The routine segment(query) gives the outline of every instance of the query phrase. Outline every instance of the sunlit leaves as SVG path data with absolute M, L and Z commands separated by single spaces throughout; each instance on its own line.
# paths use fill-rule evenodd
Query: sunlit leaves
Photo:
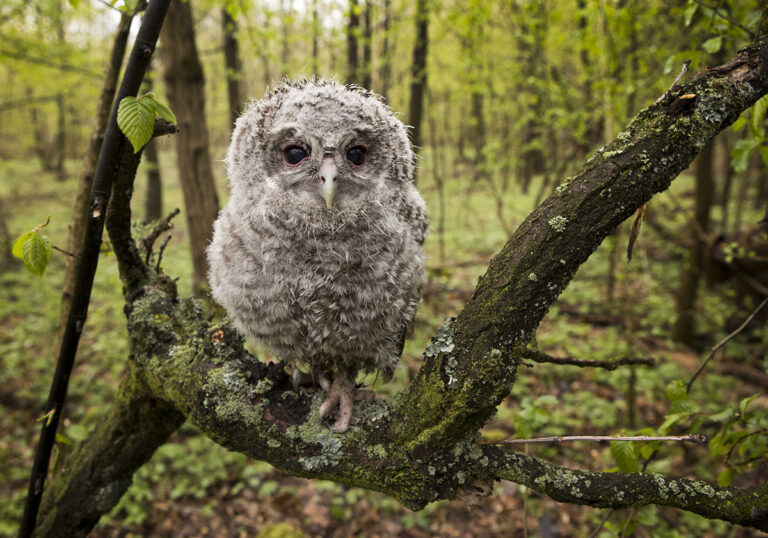
M 49 215 L 44 223 L 25 233 L 18 237 L 14 243 L 12 249 L 12 254 L 16 257 L 22 259 L 27 270 L 36 275 L 41 277 L 49 263 L 52 248 L 51 241 L 39 231 L 49 224 L 50 219 Z
M 620 471 L 628 473 L 635 473 L 640 471 L 638 460 L 635 450 L 635 443 L 624 441 L 617 441 L 610 444 L 610 451 Z
M 124 98 L 120 103 L 117 118 L 118 126 L 131 143 L 136 154 L 151 139 L 154 128 L 155 118 L 159 117 L 171 123 L 176 123 L 176 118 L 172 111 L 164 104 L 160 102 L 150 93 L 137 98 L 130 96 Z

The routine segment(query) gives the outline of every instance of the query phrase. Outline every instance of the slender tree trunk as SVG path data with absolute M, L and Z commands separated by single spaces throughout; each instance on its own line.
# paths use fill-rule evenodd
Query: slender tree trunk
M 242 79 L 242 66 L 239 53 L 239 46 L 237 32 L 237 22 L 226 7 L 222 9 L 222 24 L 227 85 L 230 116 L 230 126 L 233 126 L 242 111 L 245 99 L 244 95 Z
M 318 76 L 320 71 L 319 64 L 319 34 L 320 26 L 319 21 L 318 0 L 313 0 L 312 3 L 312 72 L 314 76 Z
M 83 162 L 82 169 L 75 197 L 72 219 L 69 226 L 69 237 L 67 243 L 67 250 L 74 253 L 78 252 L 82 244 L 92 183 L 98 158 L 112 105 L 117 89 L 117 82 L 125 52 L 133 15 L 123 13 L 121 17 L 113 41 L 109 60 L 107 64 L 96 114 L 96 118 Z M 75 258 L 67 256 L 66 261 L 66 270 L 62 287 L 61 318 L 59 326 L 64 330 L 74 291 L 77 266 Z
M 66 105 L 64 93 L 61 92 L 56 95 L 57 121 L 57 130 L 55 139 L 56 155 L 56 161 L 55 168 L 57 181 L 62 181 L 66 179 L 65 165 L 66 149 Z M 65 36 L 63 12 L 63 0 L 56 1 L 54 22 L 56 29 L 58 44 L 63 47 L 65 43 Z
M 17 259 L 11 253 L 12 249 L 13 239 L 7 227 L 7 216 L 2 199 L 0 199 L 0 274 L 17 264 Z
M 488 179 L 486 163 L 484 153 L 486 141 L 485 131 L 486 131 L 484 108 L 484 96 L 479 90 L 473 90 L 471 97 L 471 106 L 472 128 L 475 152 L 474 153 L 475 181 Z
M 290 27 L 289 20 L 291 13 L 291 2 L 284 0 L 281 4 L 281 78 L 285 79 L 289 77 L 290 48 L 289 37 Z
M 363 23 L 363 54 L 362 77 L 362 86 L 370 90 L 372 86 L 372 25 L 371 21 L 373 5 L 371 0 L 365 0 L 364 4 Z
M 412 140 L 416 152 L 418 153 L 422 142 L 421 137 L 421 130 L 424 97 L 427 81 L 428 22 L 428 9 L 427 0 L 417 0 L 416 7 L 416 14 L 415 27 L 416 39 L 414 44 L 411 75 L 410 101 L 408 121 L 412 128 Z
M 347 30 L 347 71 L 346 80 L 347 84 L 355 84 L 359 83 L 359 67 L 358 38 L 360 27 L 359 5 L 358 0 L 351 0 L 349 10 L 349 20 Z
M 714 176 L 713 172 L 714 140 L 706 144 L 697 158 L 695 171 L 696 179 L 696 195 L 694 221 L 691 227 L 693 241 L 688 254 L 688 262 L 685 268 L 682 279 L 677 301 L 677 318 L 673 332 L 674 338 L 681 342 L 689 344 L 693 342 L 695 334 L 695 311 L 699 278 L 702 273 L 703 266 L 706 261 L 706 240 L 704 236 L 709 229 L 710 211 L 714 201 Z
M 151 139 L 146 145 L 143 152 L 145 167 L 147 171 L 147 178 L 145 202 L 145 222 L 151 222 L 159 219 L 163 217 L 163 205 L 162 186 L 157 147 L 157 140 Z M 154 79 L 153 63 L 150 59 L 150 62 L 145 73 L 143 91 L 148 92 L 152 90 Z
M 720 233 L 725 234 L 729 233 L 730 205 L 734 174 L 734 170 L 730 163 L 730 157 L 732 142 L 730 135 L 732 131 L 724 131 L 720 136 L 721 162 L 721 173 L 724 179 L 720 200 L 722 219 L 720 227 Z
M 30 122 L 32 126 L 33 134 L 35 141 L 35 151 L 40 161 L 42 170 L 48 172 L 55 170 L 53 159 L 47 126 L 43 119 L 40 118 L 39 109 L 35 105 L 30 108 Z
M 391 83 L 391 57 L 389 37 L 391 22 L 391 0 L 384 0 L 384 17 L 382 27 L 382 33 L 383 37 L 381 54 L 380 81 L 380 94 L 387 99 Z
M 199 293 L 207 281 L 207 266 L 205 249 L 212 234 L 212 228 L 219 206 L 212 171 L 205 111 L 204 76 L 196 46 L 191 6 L 189 2 L 176 1 L 171 3 L 161 34 L 164 77 L 171 107 L 178 121 L 179 132 L 175 139 L 179 177 L 184 197 L 194 272 L 193 279 L 194 290 Z

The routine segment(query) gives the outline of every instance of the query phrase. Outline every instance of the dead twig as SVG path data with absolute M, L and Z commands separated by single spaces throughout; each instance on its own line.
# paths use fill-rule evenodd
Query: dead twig
M 691 61 L 690 59 L 684 59 L 683 66 L 680 72 L 675 79 L 667 91 L 660 97 L 654 102 L 654 105 L 660 103 L 664 98 L 668 96 L 671 91 L 688 70 L 690 65 Z
M 632 442 L 647 441 L 668 441 L 691 442 L 699 444 L 705 444 L 709 441 L 707 437 L 699 434 L 692 434 L 683 436 L 558 436 L 523 439 L 510 439 L 495 441 L 479 441 L 474 444 L 481 445 L 514 444 L 549 443 L 555 443 L 579 441 L 628 441 Z
M 732 339 L 744 330 L 747 326 L 768 302 L 768 298 L 767 296 L 740 326 L 713 347 L 703 361 L 699 368 L 689 381 L 686 387 L 687 392 L 690 393 L 691 388 L 696 379 L 705 368 L 714 356 L 716 352 Z

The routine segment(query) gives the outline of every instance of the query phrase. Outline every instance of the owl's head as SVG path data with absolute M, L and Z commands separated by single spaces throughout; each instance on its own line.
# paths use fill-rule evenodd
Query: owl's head
M 282 84 L 262 100 L 251 104 L 245 113 L 237 120 L 226 162 L 233 194 L 257 188 L 287 196 L 291 203 L 307 209 L 344 210 L 352 209 L 375 196 L 380 196 L 390 190 L 399 190 L 403 183 L 413 181 L 414 155 L 404 124 L 375 95 L 361 88 L 344 86 L 334 81 L 324 80 L 304 80 Z

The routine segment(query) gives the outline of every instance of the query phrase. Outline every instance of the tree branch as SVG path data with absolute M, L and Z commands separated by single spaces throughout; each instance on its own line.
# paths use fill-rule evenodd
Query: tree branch
M 610 370 L 616 370 L 619 366 L 630 365 L 637 365 L 652 366 L 656 364 L 654 358 L 637 358 L 623 357 L 612 360 L 599 360 L 581 359 L 573 357 L 555 357 L 532 348 L 526 348 L 522 353 L 523 357 L 539 363 L 548 363 L 564 365 L 569 365 L 581 367 L 595 367 Z

